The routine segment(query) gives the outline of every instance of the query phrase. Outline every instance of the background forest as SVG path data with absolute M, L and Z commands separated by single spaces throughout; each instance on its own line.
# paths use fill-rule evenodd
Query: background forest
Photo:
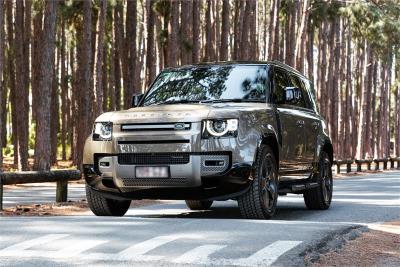
M 36 169 L 47 169 L 59 160 L 72 160 L 73 164 L 80 166 L 84 141 L 90 133 L 95 117 L 105 111 L 129 108 L 132 95 L 144 91 L 159 72 L 165 67 L 211 61 L 240 60 L 279 60 L 294 67 L 311 79 L 315 84 L 320 112 L 326 118 L 334 145 L 335 157 L 339 159 L 400 156 L 400 0 L 333 1 L 323 0 L 248 0 L 244 1 L 222 0 L 92 0 L 82 1 L 0 0 L 0 148 L 0 171 L 3 161 L 3 153 L 19 170 Z

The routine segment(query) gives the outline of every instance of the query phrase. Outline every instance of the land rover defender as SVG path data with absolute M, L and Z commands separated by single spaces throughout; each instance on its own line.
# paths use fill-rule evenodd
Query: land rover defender
M 123 216 L 129 208 L 132 199 L 162 199 L 185 200 L 188 207 L 194 210 L 209 209 L 214 201 L 236 199 L 243 218 L 270 219 L 276 211 L 278 196 L 290 193 L 303 194 L 306 207 L 310 209 L 328 209 L 331 203 L 333 186 L 331 166 L 333 159 L 333 149 L 324 120 L 318 113 L 312 83 L 295 69 L 278 62 L 230 62 L 199 64 L 166 69 L 162 71 L 144 94 L 133 96 L 131 109 L 104 113 L 95 120 L 92 133 L 85 142 L 83 165 L 88 203 L 94 214 L 101 216 Z

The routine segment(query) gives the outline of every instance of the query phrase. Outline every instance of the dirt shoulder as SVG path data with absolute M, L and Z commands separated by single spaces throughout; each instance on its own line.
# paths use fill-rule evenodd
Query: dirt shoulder
M 315 267 L 330 266 L 358 266 L 362 267 L 369 266 L 400 266 L 400 221 L 396 221 L 394 222 L 388 222 L 380 225 L 374 226 L 354 239 L 347 242 L 342 246 L 340 248 L 332 249 L 328 252 L 321 255 L 317 261 L 306 261 L 307 265 Z
M 25 205 L 17 205 L 16 207 L 4 208 L 4 210 L 0 212 L 0 216 L 64 216 L 71 216 L 88 215 L 92 214 L 85 199 L 80 201 L 72 201 L 64 203 L 37 204 Z M 138 207 L 148 206 L 163 203 L 162 201 L 156 200 L 135 200 L 131 202 L 131 208 Z

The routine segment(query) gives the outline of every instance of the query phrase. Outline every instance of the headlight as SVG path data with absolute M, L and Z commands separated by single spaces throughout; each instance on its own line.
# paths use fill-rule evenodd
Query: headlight
M 214 137 L 229 137 L 231 136 L 235 137 L 237 136 L 238 124 L 238 120 L 236 119 L 215 119 L 211 120 L 207 120 L 203 121 L 203 138 Z
M 111 140 L 112 134 L 112 126 L 113 126 L 111 122 L 98 122 L 94 124 L 93 133 L 93 140 L 96 141 L 102 141 Z

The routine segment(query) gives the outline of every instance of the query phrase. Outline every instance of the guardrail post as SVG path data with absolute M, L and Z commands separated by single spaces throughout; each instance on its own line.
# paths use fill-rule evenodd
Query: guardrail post
M 397 158 L 397 169 L 400 169 L 400 158 Z
M 361 172 L 362 170 L 362 163 L 358 161 L 356 161 L 357 165 L 357 172 Z
M 386 170 L 387 170 L 387 160 L 384 160 L 383 163 L 383 169 Z
M 371 163 L 369 160 L 367 163 L 367 170 L 370 171 L 371 169 Z
M 390 168 L 393 169 L 394 169 L 394 159 L 392 158 L 390 158 Z
M 349 162 L 347 162 L 346 167 L 347 165 L 347 170 L 346 168 L 347 173 L 350 173 L 351 171 L 351 163 Z
M 1 176 L 0 178 L 0 211 L 4 210 L 3 209 L 3 182 Z
M 375 160 L 374 159 L 375 165 L 375 170 L 379 170 L 379 161 Z
M 57 181 L 56 192 L 56 202 L 65 202 L 67 201 L 68 189 L 68 181 Z
M 338 162 L 336 165 L 336 173 L 339 174 L 340 172 L 340 165 Z

